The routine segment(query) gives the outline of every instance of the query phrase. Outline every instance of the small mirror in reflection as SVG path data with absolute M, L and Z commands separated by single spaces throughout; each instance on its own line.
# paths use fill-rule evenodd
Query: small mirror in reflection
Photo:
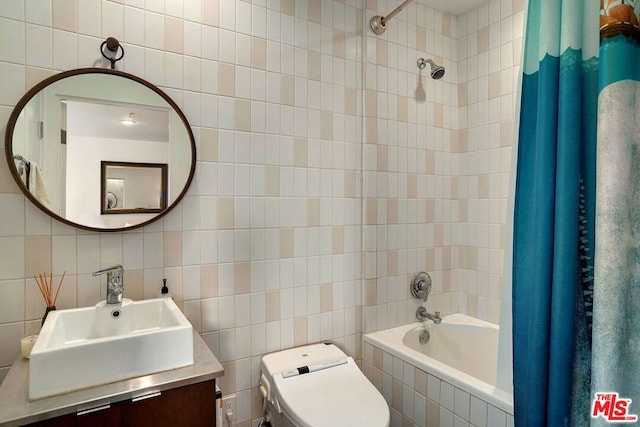
M 101 214 L 118 214 L 157 213 L 166 209 L 168 164 L 120 162 L 101 161 Z

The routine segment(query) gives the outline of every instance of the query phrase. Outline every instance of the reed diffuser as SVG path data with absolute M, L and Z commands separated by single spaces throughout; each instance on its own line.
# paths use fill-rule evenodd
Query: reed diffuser
M 44 315 L 42 319 L 41 326 L 43 325 L 50 311 L 56 310 L 56 301 L 66 273 L 66 271 L 64 271 L 56 290 L 54 295 L 53 277 L 53 273 L 50 273 L 48 278 L 46 273 L 38 275 L 38 277 L 34 276 L 36 283 L 45 302 L 46 307 Z

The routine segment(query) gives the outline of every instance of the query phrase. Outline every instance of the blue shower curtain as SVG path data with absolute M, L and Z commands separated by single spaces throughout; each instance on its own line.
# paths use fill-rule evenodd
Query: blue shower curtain
M 640 108 L 640 48 L 638 44 L 640 32 L 637 27 L 624 23 L 616 23 L 614 18 L 605 16 L 605 26 L 600 30 L 603 35 L 600 51 L 597 150 L 597 179 L 596 238 L 592 378 L 592 398 L 598 393 L 615 392 L 622 399 L 632 399 L 625 416 L 640 416 Z M 604 410 L 591 423 L 598 426 L 610 425 Z
M 595 168 L 598 32 L 598 4 L 592 1 L 574 0 L 529 0 L 526 23 L 515 195 L 512 292 L 513 316 L 514 412 L 516 426 L 554 426 L 585 425 L 589 423 L 590 349 L 593 279 Z

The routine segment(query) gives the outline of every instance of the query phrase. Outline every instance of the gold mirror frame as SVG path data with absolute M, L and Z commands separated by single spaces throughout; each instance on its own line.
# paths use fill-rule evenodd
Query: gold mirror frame
M 8 167 L 16 183 L 25 196 L 37 207 L 51 217 L 61 222 L 71 226 L 86 230 L 102 232 L 121 232 L 146 226 L 160 219 L 172 210 L 184 197 L 190 186 L 195 172 L 196 162 L 196 145 L 192 130 L 184 114 L 175 102 L 163 91 L 151 83 L 139 77 L 122 71 L 99 68 L 81 68 L 62 72 L 52 76 L 38 83 L 32 88 L 18 101 L 9 118 L 5 134 L 5 153 Z M 72 221 L 59 215 L 48 208 L 35 197 L 24 184 L 14 162 L 13 139 L 15 127 L 21 113 L 30 100 L 46 87 L 58 81 L 71 77 L 86 74 L 105 74 L 125 78 L 142 85 L 156 93 L 170 106 L 180 119 L 187 133 L 191 150 L 191 164 L 186 182 L 177 197 L 166 208 L 150 219 L 132 225 L 110 228 L 101 228 L 90 226 Z

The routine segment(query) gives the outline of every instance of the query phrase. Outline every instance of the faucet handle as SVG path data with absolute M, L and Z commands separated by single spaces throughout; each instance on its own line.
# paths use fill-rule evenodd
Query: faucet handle
M 111 273 L 116 272 L 116 274 L 122 275 L 123 273 L 123 266 L 119 264 L 109 267 L 93 272 L 92 275 L 95 276 L 101 275 L 105 273 Z
M 424 272 L 418 272 L 413 278 L 410 284 L 411 293 L 415 299 L 421 299 L 426 302 L 432 287 L 432 282 L 430 277 L 428 273 Z

